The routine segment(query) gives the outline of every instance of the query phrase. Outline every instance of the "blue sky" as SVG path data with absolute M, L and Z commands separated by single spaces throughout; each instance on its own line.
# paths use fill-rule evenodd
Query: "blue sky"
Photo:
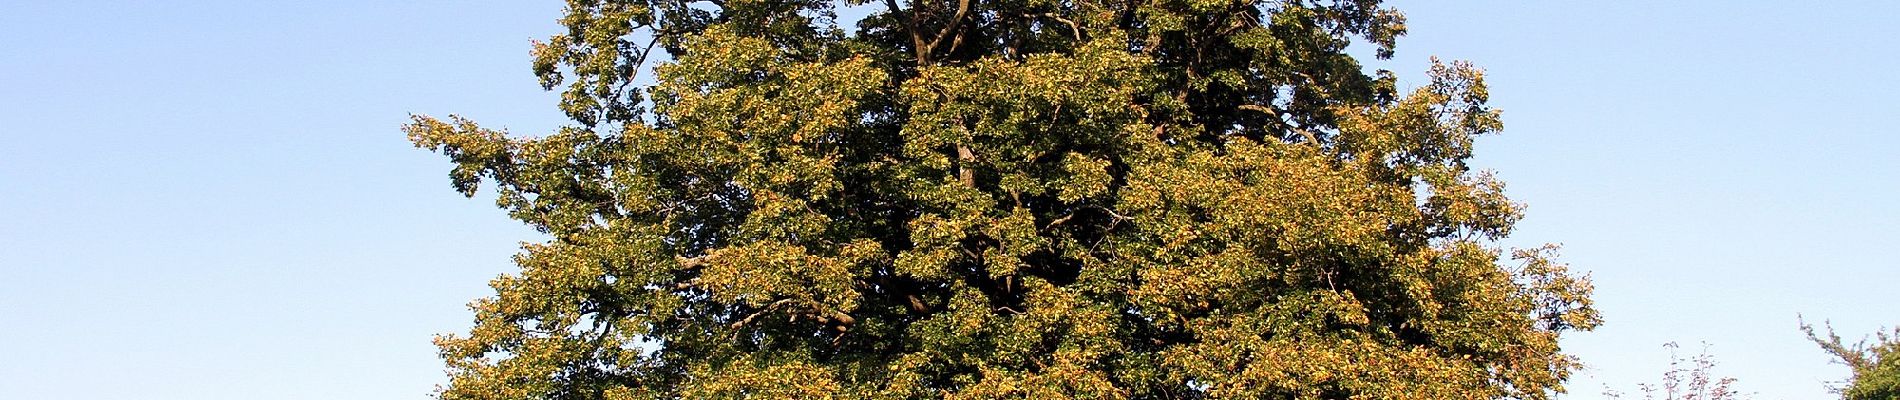
M 557 30 L 555 2 L 170 2 L 0 2 L 0 322 L 0 398 L 423 399 L 444 379 L 429 338 L 468 326 L 467 301 L 487 293 L 485 281 L 508 270 L 517 241 L 539 239 L 481 199 L 467 200 L 450 190 L 443 158 L 410 147 L 397 128 L 409 113 L 464 115 L 523 134 L 544 133 L 564 121 L 528 72 L 527 42 Z M 1412 18 L 1395 60 L 1378 63 L 1416 84 L 1430 56 L 1468 60 L 1488 69 L 1495 104 L 1505 111 L 1506 132 L 1480 141 L 1478 166 L 1495 169 L 1530 212 L 1509 244 L 1564 243 L 1567 262 L 1594 275 L 1608 323 L 1596 332 L 1571 335 L 1565 346 L 1593 366 L 1572 383 L 1575 399 L 1595 399 L 1605 384 L 1627 391 L 1662 374 L 1670 340 L 1692 351 L 1705 341 L 1739 388 L 1769 399 L 1827 399 L 1824 383 L 1847 374 L 1796 330 L 1797 312 L 1856 336 L 1900 322 L 1892 288 L 1900 279 L 1900 207 L 1900 156 L 1896 156 L 1900 49 L 1900 3 L 1869 1 L 1815 3 L 1751 1 L 1620 2 L 1408 1 L 1395 3 Z

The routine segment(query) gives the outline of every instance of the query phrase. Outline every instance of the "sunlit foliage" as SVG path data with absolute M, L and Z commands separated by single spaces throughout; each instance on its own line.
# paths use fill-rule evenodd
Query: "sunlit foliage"
M 1828 325 L 1824 337 L 1816 332 L 1811 325 L 1804 323 L 1800 326 L 1808 337 L 1840 362 L 1850 368 L 1852 376 L 1835 390 L 1846 400 L 1887 400 L 1900 399 L 1900 327 L 1890 331 L 1877 331 L 1871 341 L 1864 340 L 1854 343 L 1847 343 Z

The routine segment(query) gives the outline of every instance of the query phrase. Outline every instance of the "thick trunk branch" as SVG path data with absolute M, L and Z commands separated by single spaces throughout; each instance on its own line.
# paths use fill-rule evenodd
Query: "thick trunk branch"
M 928 53 L 925 49 L 925 42 L 918 28 L 917 16 L 914 9 L 906 11 L 899 4 L 896 0 L 885 0 L 885 3 L 893 15 L 904 13 L 902 17 L 905 23 L 906 32 L 911 38 L 915 60 L 918 66 L 922 66 L 927 63 L 928 57 Z
M 918 295 L 914 294 L 906 294 L 905 296 L 912 311 L 919 314 L 922 314 L 928 311 L 928 307 L 924 303 Z
M 959 144 L 956 149 L 958 154 L 959 163 L 958 166 L 958 173 L 960 181 L 965 185 L 972 188 L 976 187 L 973 165 L 975 161 L 975 156 L 969 146 L 964 144 Z
M 923 60 L 928 61 L 929 56 L 946 38 L 960 30 L 963 20 L 970 9 L 973 1 L 971 0 L 959 0 L 957 10 L 950 20 L 948 20 L 942 30 L 928 44 L 923 52 Z M 960 41 L 962 35 L 958 32 L 958 40 Z

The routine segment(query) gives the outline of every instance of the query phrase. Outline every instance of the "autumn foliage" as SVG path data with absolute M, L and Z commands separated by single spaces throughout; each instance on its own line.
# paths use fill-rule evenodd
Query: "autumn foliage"
M 1479 69 L 1460 63 L 1434 63 L 1427 80 L 1405 91 L 1389 71 L 1368 71 L 1345 49 L 1354 42 L 1388 58 L 1405 29 L 1403 15 L 1373 0 L 1307 1 L 1138 0 L 1134 1 L 698 1 L 569 0 L 561 31 L 532 49 L 540 83 L 559 92 L 572 125 L 537 137 L 508 135 L 461 118 L 418 117 L 404 129 L 416 145 L 448 155 L 454 187 L 472 197 L 486 183 L 509 215 L 548 234 L 516 256 L 520 271 L 494 280 L 495 296 L 474 301 L 475 327 L 437 340 L 453 378 L 440 394 L 444 399 L 790 399 L 1027 398 L 1174 399 L 1208 398 L 1394 399 L 1549 398 L 1578 365 L 1558 348 L 1560 333 L 1597 326 L 1588 283 L 1552 260 L 1552 248 L 1500 249 L 1522 212 L 1491 174 L 1469 168 L 1475 138 L 1501 129 Z M 838 14 L 867 15 L 853 26 L 840 26 Z

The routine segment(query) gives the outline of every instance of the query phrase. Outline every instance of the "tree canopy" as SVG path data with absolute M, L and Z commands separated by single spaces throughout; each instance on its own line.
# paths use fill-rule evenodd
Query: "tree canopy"
M 508 214 L 548 235 L 516 256 L 519 272 L 494 279 L 495 296 L 474 301 L 475 327 L 436 339 L 451 374 L 443 399 L 752 399 L 1055 398 L 1146 399 L 1241 398 L 1345 399 L 1549 398 L 1579 364 L 1559 349 L 1559 334 L 1598 325 L 1588 283 L 1551 259 L 1553 248 L 1506 250 L 1497 245 L 1522 215 L 1491 174 L 1468 167 L 1474 138 L 1502 128 L 1479 70 L 1463 63 L 1433 63 L 1429 81 L 1404 91 L 1389 71 L 1368 71 L 1346 49 L 1356 43 L 1390 58 L 1405 18 L 1376 0 L 1292 1 L 1182 0 L 694 1 L 568 0 L 561 32 L 533 45 L 533 71 L 574 123 L 539 137 L 514 136 L 459 117 L 417 117 L 404 129 L 415 144 L 449 156 L 453 187 L 471 197 L 489 183 Z M 839 12 L 867 14 L 852 27 L 839 24 Z
M 1844 342 L 1831 326 L 1827 327 L 1825 336 L 1817 334 L 1813 327 L 1803 322 L 1801 328 L 1810 340 L 1817 344 L 1840 362 L 1850 368 L 1851 375 L 1837 391 L 1845 400 L 1887 400 L 1900 399 L 1900 327 L 1890 331 L 1876 331 L 1871 344 L 1867 339 L 1851 344 Z

